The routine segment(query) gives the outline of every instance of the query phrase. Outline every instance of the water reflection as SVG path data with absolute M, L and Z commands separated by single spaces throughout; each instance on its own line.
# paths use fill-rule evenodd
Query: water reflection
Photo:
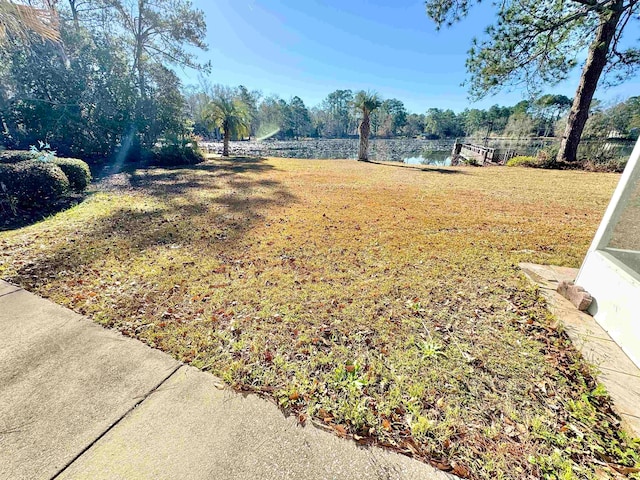
M 270 139 L 262 141 L 244 141 L 232 142 L 231 150 L 235 156 L 268 156 L 292 158 L 341 159 L 356 159 L 360 141 L 356 137 L 347 139 L 308 139 L 283 141 Z M 394 161 L 417 165 L 449 166 L 451 162 L 450 156 L 455 139 L 430 140 L 422 139 L 395 138 L 397 139 L 374 139 L 370 140 L 369 159 L 379 161 Z M 550 147 L 558 142 L 554 139 L 492 139 L 488 146 L 502 150 L 510 150 L 522 155 L 535 155 L 538 150 Z M 222 153 L 222 142 L 204 142 L 200 145 L 210 153 Z M 482 139 L 457 139 L 461 142 L 482 144 Z M 597 142 L 591 147 L 603 149 L 602 142 Z M 580 147 L 585 150 L 589 142 L 582 142 Z
M 419 155 L 420 156 L 407 157 L 403 159 L 403 163 L 411 165 L 418 165 L 441 166 L 451 166 L 451 157 L 448 153 L 444 152 L 430 152 Z

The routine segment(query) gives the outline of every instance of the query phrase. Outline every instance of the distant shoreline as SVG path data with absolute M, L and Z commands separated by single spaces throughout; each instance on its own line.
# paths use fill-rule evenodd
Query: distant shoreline
M 242 156 L 274 156 L 288 158 L 308 158 L 329 159 L 336 158 L 355 159 L 358 151 L 358 138 L 331 139 L 319 138 L 321 139 L 307 138 L 298 140 L 279 140 L 273 139 L 232 141 L 230 147 L 232 154 Z M 422 158 L 435 164 L 444 164 L 450 156 L 454 145 L 456 141 L 482 144 L 484 140 L 471 138 L 450 138 L 433 140 L 410 138 L 393 138 L 389 139 L 373 138 L 370 142 L 369 155 L 372 160 L 402 162 L 408 159 Z M 533 154 L 539 149 L 548 147 L 558 140 L 547 138 L 515 139 L 503 139 L 493 138 L 488 141 L 491 146 L 504 147 L 515 149 L 522 155 Z M 199 144 L 208 153 L 221 154 L 223 146 L 222 141 L 206 141 Z

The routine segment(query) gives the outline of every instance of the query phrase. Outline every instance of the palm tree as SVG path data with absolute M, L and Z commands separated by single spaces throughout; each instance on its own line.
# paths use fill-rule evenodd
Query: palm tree
M 238 99 L 224 93 L 220 93 L 210 102 L 206 115 L 213 124 L 222 130 L 223 134 L 223 156 L 229 156 L 229 142 L 232 136 L 237 137 L 242 137 L 250 133 L 250 126 L 251 118 L 246 105 Z
M 28 5 L 12 0 L 0 0 L 0 45 L 4 44 L 12 37 L 28 41 L 30 32 L 37 34 L 44 40 L 48 40 L 58 42 L 60 38 L 58 27 L 58 19 L 55 12 L 48 2 L 44 1 L 41 2 L 42 6 L 38 7 L 32 5 Z
M 358 128 L 358 132 L 360 140 L 359 144 L 358 161 L 368 161 L 368 153 L 370 129 L 370 114 L 381 106 L 381 101 L 377 93 L 361 91 L 354 96 L 353 104 L 355 108 L 362 111 L 362 118 Z

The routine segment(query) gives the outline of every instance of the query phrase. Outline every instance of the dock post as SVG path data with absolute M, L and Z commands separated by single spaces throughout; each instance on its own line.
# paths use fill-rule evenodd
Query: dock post
M 459 143 L 457 137 L 456 139 L 453 147 L 452 154 L 454 156 L 459 155 L 461 151 L 462 147 L 462 143 Z

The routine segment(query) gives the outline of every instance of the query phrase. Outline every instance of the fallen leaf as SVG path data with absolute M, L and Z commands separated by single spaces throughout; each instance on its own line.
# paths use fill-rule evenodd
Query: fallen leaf
M 342 436 L 346 436 L 347 435 L 347 431 L 346 428 L 341 425 L 333 425 L 333 429 L 340 435 Z
M 468 478 L 470 474 L 470 470 L 468 468 L 461 464 L 456 463 L 453 467 L 453 473 L 458 476 L 464 478 Z
M 609 464 L 611 468 L 624 475 L 629 475 L 635 473 L 640 473 L 640 468 L 638 467 L 630 467 L 614 464 Z
M 435 462 L 432 462 L 432 465 L 440 470 L 446 471 L 450 471 L 452 468 L 450 464 L 446 462 L 437 461 L 433 461 Z

